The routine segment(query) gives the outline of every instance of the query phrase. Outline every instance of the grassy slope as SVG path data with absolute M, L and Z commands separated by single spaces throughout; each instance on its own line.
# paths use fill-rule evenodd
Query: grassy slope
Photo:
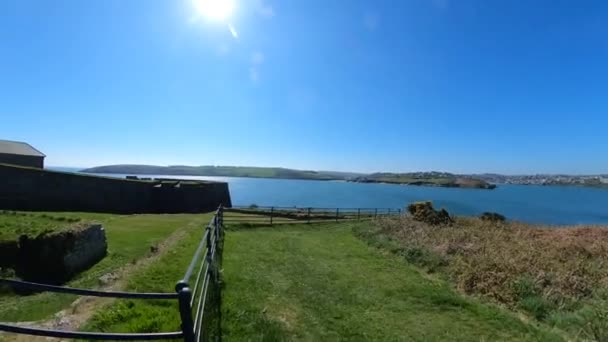
M 89 221 L 95 221 L 103 223 L 106 230 L 109 251 L 108 256 L 90 269 L 82 273 L 76 278 L 67 284 L 68 286 L 90 288 L 97 286 L 99 277 L 124 265 L 147 255 L 150 251 L 150 247 L 166 238 L 177 229 L 188 226 L 192 229 L 206 223 L 210 215 L 181 214 L 171 215 L 132 215 L 126 216 L 106 214 L 76 213 L 53 213 L 50 215 L 59 215 L 63 217 L 77 217 Z M 0 321 L 26 321 L 42 319 L 67 306 L 78 297 L 71 295 L 43 293 L 29 296 L 0 295 Z
M 352 224 L 327 224 L 316 226 L 290 226 L 231 231 L 227 232 L 224 253 L 224 333 L 227 340 L 352 340 L 526 340 L 556 340 L 560 338 L 542 329 L 522 322 L 514 316 L 494 306 L 481 304 L 454 293 L 445 282 L 424 277 L 417 269 L 406 264 L 402 259 L 370 247 L 352 235 Z
M 401 256 L 413 263 L 451 280 L 463 292 L 472 295 L 481 296 L 515 310 L 522 311 L 548 325 L 556 327 L 582 339 L 608 341 L 608 271 L 605 266 L 608 262 L 608 231 L 603 227 L 554 227 L 524 224 L 516 222 L 494 223 L 472 218 L 457 218 L 452 227 L 432 226 L 405 217 L 379 220 L 373 225 L 359 227 L 355 232 L 370 243 Z

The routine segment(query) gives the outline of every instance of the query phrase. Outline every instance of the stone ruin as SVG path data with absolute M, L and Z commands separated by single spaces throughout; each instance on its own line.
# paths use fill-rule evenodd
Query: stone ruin
M 14 269 L 16 275 L 23 280 L 52 284 L 63 284 L 79 273 L 94 265 L 107 255 L 107 242 L 104 227 L 100 224 L 80 224 L 66 231 L 43 234 L 33 237 L 22 235 L 18 241 L 0 241 L 0 267 Z

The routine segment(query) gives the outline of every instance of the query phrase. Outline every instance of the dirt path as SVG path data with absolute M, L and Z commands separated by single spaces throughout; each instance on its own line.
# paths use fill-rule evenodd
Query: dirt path
M 76 331 L 87 321 L 91 318 L 96 311 L 101 307 L 111 304 L 116 299 L 110 298 L 105 298 L 84 296 L 77 299 L 67 308 L 54 314 L 52 318 L 41 321 L 19 322 L 14 324 L 30 327 L 70 331 Z M 140 259 L 133 263 L 128 264 L 117 270 L 100 277 L 100 281 L 103 285 L 95 289 L 106 291 L 118 291 L 124 289 L 131 274 L 136 271 L 146 267 L 154 262 L 167 253 L 167 251 L 185 236 L 189 228 L 199 225 L 199 222 L 191 222 L 186 227 L 179 228 L 175 231 L 167 238 L 157 245 L 155 251 L 148 256 Z M 72 340 L 44 337 L 38 337 L 26 335 L 3 335 L 0 332 L 0 341 L 12 341 L 16 342 L 39 341 L 70 341 Z

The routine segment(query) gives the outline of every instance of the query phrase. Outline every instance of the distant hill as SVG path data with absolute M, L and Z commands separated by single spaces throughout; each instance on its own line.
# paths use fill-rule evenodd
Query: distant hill
M 491 189 L 496 187 L 481 179 L 441 172 L 392 173 L 380 173 L 366 174 L 347 172 L 299 170 L 283 168 L 263 167 L 217 166 L 183 166 L 179 165 L 173 166 L 133 165 L 109 165 L 85 169 L 80 172 L 93 173 L 107 173 L 141 175 L 181 175 L 204 176 L 240 177 L 292 179 L 319 180 L 345 180 L 366 183 L 386 183 L 431 186 L 480 188 Z
M 427 186 L 454 187 L 489 189 L 493 189 L 497 186 L 481 179 L 468 176 L 451 174 L 452 173 L 434 172 L 393 173 L 376 173 L 356 178 L 351 181 L 366 183 L 383 183 Z
M 89 173 L 108 173 L 150 175 L 181 175 L 204 176 L 241 177 L 266 178 L 295 179 L 324 180 L 343 180 L 354 177 L 361 176 L 361 174 L 344 172 L 322 171 L 297 170 L 284 168 L 262 167 L 219 166 L 164 166 L 142 165 L 109 165 L 85 169 L 80 172 Z
M 95 167 L 82 170 L 80 172 L 93 173 L 111 173 L 131 175 L 178 175 L 238 177 L 269 178 L 322 180 L 342 180 L 365 183 L 384 183 L 429 186 L 493 189 L 499 184 L 578 186 L 603 188 L 608 189 L 608 175 L 569 175 L 547 174 L 525 175 L 504 175 L 491 173 L 477 174 L 455 174 L 438 171 L 398 173 L 381 172 L 369 174 L 347 172 L 298 170 L 276 167 L 209 166 L 178 166 L 128 165 L 112 165 Z

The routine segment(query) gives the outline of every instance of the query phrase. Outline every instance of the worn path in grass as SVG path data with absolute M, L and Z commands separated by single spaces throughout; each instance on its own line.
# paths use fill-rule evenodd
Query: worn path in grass
M 181 322 L 176 300 L 142 300 L 118 299 L 103 307 L 99 307 L 89 321 L 84 324 L 81 328 L 87 331 L 115 332 L 128 333 L 141 333 L 179 331 Z M 183 237 L 152 263 L 134 272 L 126 279 L 124 288 L 129 291 L 144 292 L 173 292 L 177 281 L 182 278 L 204 234 L 204 228 L 212 215 L 200 215 L 204 223 L 186 230 Z
M 179 230 L 196 230 L 205 224 L 211 215 L 178 214 L 174 215 L 130 215 L 126 216 L 105 214 L 71 213 L 60 213 L 66 217 L 78 217 L 88 220 L 103 222 L 108 242 L 108 256 L 90 269 L 82 273 L 66 285 L 68 286 L 86 288 L 103 288 L 122 289 L 124 285 L 124 279 L 129 277 L 136 270 L 149 262 L 141 262 L 142 258 L 151 257 L 150 247 L 160 244 L 168 237 L 172 237 L 170 243 L 185 236 Z M 0 297 L 0 321 L 34 321 L 47 318 L 67 307 L 72 311 L 81 313 L 88 310 L 89 305 L 87 300 L 76 301 L 79 297 L 71 295 L 48 293 L 42 293 L 25 297 L 5 294 Z M 100 284 L 99 279 L 105 275 L 110 275 L 108 284 Z M 55 319 L 43 323 L 50 323 Z
M 352 223 L 334 224 L 278 226 L 270 228 L 231 229 L 226 233 L 223 270 L 225 285 L 223 300 L 223 331 L 226 340 L 278 341 L 285 340 L 461 340 L 465 341 L 496 340 L 560 340 L 559 336 L 546 328 L 524 322 L 505 310 L 464 297 L 456 293 L 443 281 L 426 277 L 417 269 L 398 257 L 381 252 L 358 239 L 352 234 Z

